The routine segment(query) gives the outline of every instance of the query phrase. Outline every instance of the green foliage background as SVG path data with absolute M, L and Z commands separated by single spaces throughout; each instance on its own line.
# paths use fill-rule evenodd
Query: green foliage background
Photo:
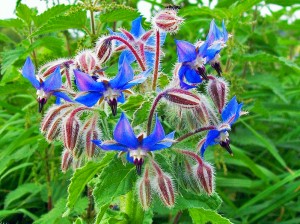
M 221 56 L 224 75 L 231 85 L 231 95 L 236 95 L 238 99 L 244 103 L 250 114 L 240 119 L 231 132 L 231 138 L 234 157 L 229 156 L 218 146 L 208 149 L 206 158 L 216 166 L 216 190 L 223 202 L 218 212 L 233 223 L 300 223 L 300 126 L 300 56 L 300 21 L 294 19 L 293 13 L 300 10 L 299 2 L 295 0 L 282 1 L 278 0 L 244 0 L 238 1 L 220 0 L 214 9 L 203 7 L 201 0 L 196 4 L 178 0 L 174 3 L 183 6 L 178 14 L 186 19 L 180 31 L 175 36 L 168 36 L 165 46 L 165 57 L 162 62 L 164 74 L 171 75 L 172 65 L 177 61 L 174 39 L 185 40 L 192 42 L 205 37 L 212 17 L 219 25 L 224 18 L 228 31 L 233 35 Z M 89 203 L 85 186 L 95 175 L 101 173 L 97 178 L 103 184 L 98 184 L 94 178 L 90 184 L 100 196 L 95 200 L 98 211 L 96 222 L 111 223 L 125 223 L 141 219 L 130 214 L 107 210 L 113 199 L 128 192 L 132 187 L 129 182 L 109 183 L 110 174 L 121 180 L 123 176 L 117 172 L 119 163 L 112 159 L 113 155 L 109 154 L 100 162 L 91 162 L 77 172 L 68 191 L 72 172 L 65 174 L 60 173 L 61 144 L 48 145 L 39 131 L 41 116 L 37 111 L 35 91 L 21 75 L 19 71 L 29 54 L 38 66 L 56 58 L 73 56 L 81 49 L 93 46 L 94 41 L 102 34 L 107 33 L 106 27 L 121 27 L 130 28 L 130 21 L 140 15 L 135 9 L 139 1 L 129 1 L 102 2 L 95 14 L 97 26 L 94 35 L 86 11 L 88 7 L 83 5 L 56 5 L 41 14 L 17 1 L 16 6 L 17 19 L 0 20 L 1 79 L 0 86 L 0 220 L 10 223 L 93 223 L 94 215 L 86 212 Z M 186 203 L 180 199 L 175 210 L 159 209 L 144 214 L 143 223 L 173 223 L 178 210 L 183 210 L 179 223 L 205 223 L 209 220 L 213 223 L 230 223 L 215 212 L 205 211 L 197 205 L 207 198 L 196 198 L 197 207 L 192 200 Z M 270 4 L 281 5 L 282 9 L 265 16 L 261 16 L 261 8 Z M 153 6 L 153 12 L 171 1 L 156 2 L 148 0 Z M 127 167 L 119 170 L 134 179 L 132 171 Z M 113 21 L 116 17 L 123 21 Z M 133 207 L 136 202 L 133 197 L 132 201 Z M 187 207 L 191 203 L 196 206 Z M 107 189 L 109 184 L 112 190 Z M 149 23 L 144 24 L 150 28 Z

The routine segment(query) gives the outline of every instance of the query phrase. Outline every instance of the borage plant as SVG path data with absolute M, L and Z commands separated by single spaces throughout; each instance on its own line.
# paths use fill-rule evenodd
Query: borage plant
M 233 123 L 243 114 L 242 107 L 235 97 L 228 101 L 229 85 L 221 75 L 220 52 L 225 47 L 229 37 L 223 20 L 222 29 L 218 28 L 214 20 L 211 21 L 209 33 L 204 41 L 198 41 L 194 44 L 184 40 L 176 40 L 178 60 L 166 89 L 159 88 L 158 83 L 161 68 L 160 61 L 164 54 L 162 47 L 167 33 L 176 33 L 184 19 L 177 15 L 177 7 L 168 7 L 155 15 L 152 20 L 152 29 L 147 31 L 142 26 L 142 17 L 133 20 L 131 31 L 121 29 L 117 32 L 110 31 L 107 35 L 99 38 L 94 49 L 83 50 L 71 59 L 59 59 L 45 65 L 35 74 L 33 63 L 28 57 L 22 71 L 23 76 L 28 79 L 37 90 L 40 113 L 51 94 L 57 97 L 56 104 L 49 107 L 41 123 L 41 131 L 49 142 L 62 140 L 64 147 L 62 154 L 61 168 L 64 173 L 71 167 L 76 171 L 69 188 L 68 215 L 72 209 L 79 194 L 89 181 L 89 189 L 94 189 L 93 193 L 96 206 L 98 223 L 109 210 L 122 214 L 122 218 L 132 223 L 143 223 L 149 211 L 162 212 L 158 198 L 172 213 L 188 209 L 206 209 L 217 210 L 220 204 L 220 200 L 215 192 L 214 167 L 204 159 L 204 154 L 209 146 L 218 144 L 233 155 L 230 145 L 229 132 Z M 118 70 L 114 77 L 108 76 L 105 65 L 113 55 L 120 52 Z M 207 73 L 207 64 L 217 71 L 215 75 Z M 186 139 L 198 140 L 193 144 L 187 144 Z M 114 151 L 118 151 L 118 158 L 114 158 Z M 99 175 L 90 182 L 95 174 Z M 136 173 L 133 173 L 135 165 Z M 74 191 L 76 187 L 77 197 Z M 83 174 L 83 179 L 79 178 Z

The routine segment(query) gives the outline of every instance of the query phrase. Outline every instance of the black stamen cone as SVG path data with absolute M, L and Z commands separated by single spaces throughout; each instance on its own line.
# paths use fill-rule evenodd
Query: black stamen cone
M 222 70 L 220 62 L 213 62 L 212 64 L 211 62 L 211 67 L 215 69 L 219 76 L 221 76 L 222 72 Z
M 232 157 L 233 155 L 233 153 L 230 146 L 230 141 L 228 140 L 224 141 L 221 141 L 220 143 L 221 147 L 223 147 Z
M 117 100 L 114 98 L 113 100 L 109 100 L 108 103 L 111 108 L 113 116 L 115 116 L 117 113 Z
M 136 165 L 136 170 L 138 175 L 140 176 L 140 174 L 141 176 L 142 166 L 144 162 L 145 161 L 141 158 L 139 159 L 137 158 L 134 160 L 134 164 Z
M 46 100 L 47 99 L 43 98 L 38 101 L 39 105 L 39 110 L 38 108 L 39 113 L 41 113 L 45 104 L 46 104 Z
M 207 81 L 209 80 L 207 74 L 205 66 L 202 66 L 198 68 L 198 72 L 203 79 Z

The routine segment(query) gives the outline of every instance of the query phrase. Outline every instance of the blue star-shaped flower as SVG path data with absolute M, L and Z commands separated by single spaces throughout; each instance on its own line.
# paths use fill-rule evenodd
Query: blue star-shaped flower
M 141 24 L 142 20 L 142 16 L 141 16 L 136 19 L 132 21 L 132 27 L 130 32 L 127 31 L 123 29 L 120 29 L 122 33 L 114 32 L 110 30 L 111 34 L 119 36 L 127 40 L 137 51 L 141 56 L 142 60 L 146 63 L 147 67 L 149 68 L 153 67 L 154 62 L 155 50 L 155 36 L 153 36 L 153 32 L 154 31 L 150 30 L 146 32 L 142 26 Z M 130 63 L 134 62 L 136 59 L 132 52 L 126 48 L 126 46 L 121 43 L 120 44 L 117 40 L 118 48 L 119 50 L 124 49 L 120 56 L 120 60 L 122 61 L 124 57 L 126 57 Z M 166 37 L 166 33 L 160 33 L 160 45 L 162 46 L 164 42 Z
M 39 112 L 41 112 L 45 104 L 50 96 L 52 95 L 56 96 L 58 100 L 61 98 L 65 100 L 70 102 L 72 101 L 65 93 L 61 92 L 62 82 L 62 80 L 60 72 L 60 68 L 58 65 L 55 70 L 47 79 L 43 80 L 41 78 L 37 79 L 35 75 L 35 68 L 30 58 L 28 57 L 22 69 L 22 75 L 31 82 L 32 86 L 37 89 L 37 100 L 39 104 Z
M 172 145 L 174 137 L 175 132 L 172 132 L 166 135 L 162 126 L 158 118 L 156 116 L 156 123 L 153 132 L 148 136 L 145 139 L 143 135 L 136 137 L 132 128 L 129 122 L 124 113 L 123 112 L 114 130 L 113 136 L 114 140 L 107 141 L 95 140 L 92 141 L 100 148 L 104 150 L 114 150 L 128 153 L 127 154 L 127 160 L 132 163 L 136 165 L 137 171 L 140 175 L 142 166 L 144 162 L 144 158 L 150 152 L 163 149 L 168 148 Z
M 228 102 L 228 103 L 222 112 L 221 116 L 222 120 L 222 124 L 216 129 L 210 130 L 208 133 L 206 138 L 201 147 L 200 152 L 201 156 L 203 157 L 205 151 L 208 146 L 219 144 L 224 148 L 232 155 L 232 151 L 230 147 L 230 143 L 228 131 L 231 129 L 231 125 L 236 122 L 236 120 L 240 117 L 241 111 L 241 109 L 243 105 L 242 103 L 238 103 L 235 96 Z
M 212 20 L 210 25 L 210 29 L 208 34 L 206 40 L 207 41 L 209 46 L 215 45 L 217 44 L 221 44 L 221 47 L 224 47 L 228 39 L 228 34 L 224 23 L 224 19 L 222 22 L 222 31 L 217 27 L 215 22 L 216 21 Z
M 195 46 L 189 42 L 180 40 L 176 40 L 178 60 L 179 63 L 183 63 L 179 71 L 179 76 L 181 88 L 186 89 L 194 88 L 194 85 L 202 82 L 202 78 L 208 80 L 206 73 L 205 64 L 211 61 L 219 51 L 220 49 L 219 45 L 216 45 L 210 48 L 207 41 L 203 42 L 200 46 Z M 185 80 L 192 84 L 192 85 L 186 84 Z
M 148 70 L 135 77 L 132 69 L 125 56 L 121 64 L 119 62 L 119 70 L 117 76 L 113 79 L 109 81 L 105 81 L 97 82 L 89 75 L 75 69 L 74 72 L 77 88 L 83 92 L 79 94 L 75 100 L 80 103 L 90 107 L 94 106 L 99 100 L 104 100 L 108 103 L 112 110 L 113 115 L 116 115 L 117 111 L 117 102 L 124 103 L 125 99 L 123 92 L 132 87 L 145 81 L 149 74 L 150 70 Z

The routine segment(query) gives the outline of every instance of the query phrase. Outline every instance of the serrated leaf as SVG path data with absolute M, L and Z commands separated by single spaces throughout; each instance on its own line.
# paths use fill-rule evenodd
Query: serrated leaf
M 0 27 L 15 28 L 23 28 L 24 26 L 24 22 L 20 19 L 8 19 L 4 20 L 0 20 Z
M 147 101 L 145 102 L 135 111 L 133 115 L 133 119 L 132 126 L 136 126 L 143 123 L 144 122 L 148 120 L 148 115 L 151 108 L 152 103 L 151 103 Z
M 126 101 L 124 104 L 120 105 L 120 108 L 126 112 L 132 112 L 132 113 L 140 107 L 143 103 L 145 101 L 142 95 L 131 95 Z
M 89 162 L 84 166 L 76 170 L 71 179 L 71 182 L 68 189 L 68 196 L 67 207 L 72 210 L 76 202 L 80 196 L 84 188 L 89 181 L 98 173 L 110 162 L 114 155 L 114 153 L 107 153 L 100 162 L 95 162 L 91 161 Z
M 48 22 L 48 20 L 61 15 L 69 10 L 72 6 L 71 5 L 67 5 L 61 4 L 52 7 L 45 11 L 41 14 L 35 17 L 34 20 L 36 27 L 39 27 L 44 24 Z
M 194 224 L 204 223 L 217 224 L 231 224 L 231 223 L 228 219 L 221 216 L 221 215 L 214 211 L 201 208 L 195 209 L 192 208 L 188 210 Z
M 34 36 L 46 33 L 55 32 L 61 31 L 69 29 L 78 29 L 83 30 L 83 28 L 86 24 L 87 20 L 86 13 L 85 11 L 78 11 L 69 14 L 56 17 L 47 21 L 47 23 L 43 25 L 32 34 L 32 36 Z
M 30 52 L 37 48 L 42 47 L 44 47 L 52 51 L 57 54 L 60 54 L 64 46 L 64 41 L 60 38 L 53 36 L 46 36 L 38 39 L 30 45 L 29 49 L 27 50 Z
M 33 13 L 32 9 L 30 9 L 27 5 L 20 3 L 16 9 L 16 15 L 21 19 L 27 23 L 27 25 L 31 25 L 31 21 L 34 16 Z
M 117 197 L 125 194 L 130 191 L 133 187 L 135 183 L 137 175 L 135 167 L 131 164 L 124 165 L 120 159 L 115 157 L 103 170 L 99 178 L 93 193 L 95 200 L 96 206 L 100 207 L 105 204 L 109 203 Z
M 122 20 L 123 21 L 130 21 L 138 17 L 139 15 L 139 13 L 134 9 L 128 6 L 112 4 L 113 5 L 106 6 L 101 12 L 100 17 L 100 21 L 103 22 L 113 22 Z
M 22 47 L 17 47 L 16 49 L 5 51 L 1 53 L 2 60 L 2 64 L 1 71 L 3 73 L 12 65 L 20 58 L 26 53 L 26 49 Z

